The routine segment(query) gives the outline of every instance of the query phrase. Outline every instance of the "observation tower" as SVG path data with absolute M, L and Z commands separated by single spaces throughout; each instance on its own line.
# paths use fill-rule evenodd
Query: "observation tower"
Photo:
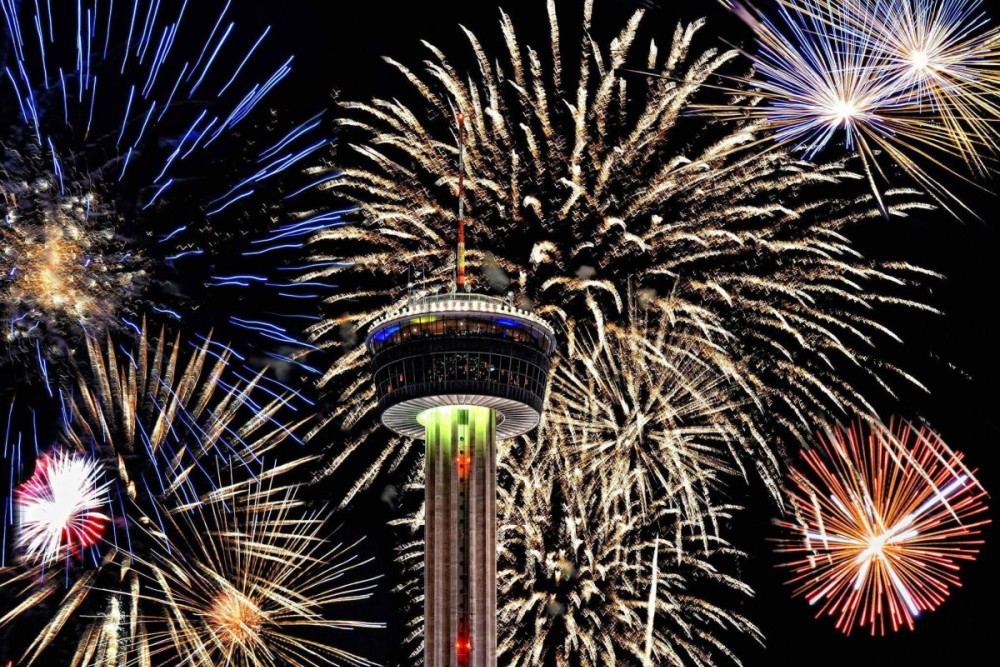
M 464 207 L 464 116 L 458 115 L 460 151 L 457 273 L 454 292 L 412 300 L 375 324 L 367 337 L 382 424 L 401 435 L 425 439 L 425 667 L 492 667 L 496 665 L 496 441 L 531 431 L 539 422 L 555 341 L 553 329 L 542 319 L 497 297 L 468 293 L 465 286 Z

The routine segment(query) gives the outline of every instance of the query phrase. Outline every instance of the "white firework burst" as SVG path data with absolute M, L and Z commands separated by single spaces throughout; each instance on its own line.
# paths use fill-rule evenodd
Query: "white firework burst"
M 71 555 L 79 554 L 102 539 L 109 517 L 102 511 L 106 505 L 109 482 L 104 481 L 101 467 L 98 462 L 85 456 L 57 452 L 39 457 L 32 477 L 18 487 L 15 493 L 15 504 L 18 524 L 17 543 L 27 559 L 36 562 L 52 562 Z

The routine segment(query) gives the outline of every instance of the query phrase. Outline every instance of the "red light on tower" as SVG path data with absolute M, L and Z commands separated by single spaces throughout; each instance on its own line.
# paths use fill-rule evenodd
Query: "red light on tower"
M 460 667 L 467 665 L 472 653 L 472 645 L 471 638 L 467 630 L 463 628 L 460 632 L 456 642 L 456 653 L 459 660 Z
M 465 454 L 460 454 L 455 457 L 455 461 L 459 478 L 463 480 L 468 478 L 471 467 L 471 455 Z

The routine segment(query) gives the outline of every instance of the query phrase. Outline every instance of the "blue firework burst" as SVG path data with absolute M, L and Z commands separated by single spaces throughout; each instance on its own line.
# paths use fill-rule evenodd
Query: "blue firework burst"
M 260 362 L 284 363 L 298 372 L 311 370 L 296 355 L 310 346 L 296 333 L 309 322 L 306 305 L 334 287 L 324 282 L 297 282 L 288 277 L 302 269 L 297 253 L 308 236 L 339 222 L 342 214 L 310 199 L 335 175 L 327 162 L 333 135 L 323 114 L 299 123 L 270 110 L 267 102 L 291 75 L 294 57 L 275 51 L 270 26 L 248 28 L 238 25 L 232 0 L 211 8 L 185 0 L 96 0 L 54 4 L 49 0 L 0 0 L 9 39 L 0 104 L 9 124 L 0 138 L 6 148 L 1 166 L 0 268 L 7 342 L 13 351 L 29 350 L 45 376 L 52 361 L 71 357 L 83 336 L 115 331 L 137 336 L 144 320 L 183 320 L 186 326 L 247 331 L 246 352 Z

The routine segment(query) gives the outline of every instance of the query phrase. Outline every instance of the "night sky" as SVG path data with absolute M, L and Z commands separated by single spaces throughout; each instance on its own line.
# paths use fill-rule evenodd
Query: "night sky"
M 927 420 L 952 448 L 963 451 L 988 492 L 999 490 L 1000 450 L 1000 319 L 997 312 L 1000 269 L 1000 200 L 993 193 L 996 180 L 979 188 L 959 183 L 953 187 L 982 220 L 957 221 L 942 212 L 919 212 L 909 219 L 875 223 L 855 236 L 870 258 L 905 260 L 940 272 L 945 278 L 927 283 L 918 295 L 944 315 L 890 312 L 886 317 L 906 343 L 888 353 L 927 385 L 931 394 L 906 390 L 897 401 L 881 400 L 880 414 Z M 272 106 L 293 115 L 309 114 L 336 101 L 411 95 L 400 74 L 380 59 L 386 55 L 417 68 L 424 54 L 420 39 L 441 47 L 458 67 L 473 67 L 460 23 L 480 36 L 487 50 L 500 45 L 499 7 L 509 12 L 526 41 L 544 44 L 547 34 L 543 0 L 434 0 L 375 2 L 336 0 L 236 0 L 241 14 L 259 13 L 261 22 L 273 23 L 277 39 L 297 55 L 292 76 L 271 100 Z M 741 574 L 757 594 L 739 610 L 763 630 L 767 646 L 735 645 L 747 666 L 824 666 L 980 664 L 982 656 L 995 655 L 996 595 L 998 590 L 996 527 L 986 529 L 986 544 L 977 561 L 962 568 L 963 584 L 938 611 L 921 617 L 915 630 L 873 639 L 862 629 L 845 638 L 828 618 L 815 619 L 805 601 L 792 598 L 775 563 L 770 540 L 778 535 L 770 520 L 779 511 L 761 489 L 733 484 L 733 495 L 748 507 L 735 526 L 734 544 L 748 552 Z M 649 21 L 643 29 L 666 46 L 678 21 L 708 17 L 698 43 L 701 47 L 750 44 L 750 33 L 713 0 L 663 1 L 595 0 L 595 32 L 602 41 L 617 30 L 638 5 L 649 6 Z M 368 546 L 384 571 L 391 571 L 392 540 L 385 523 L 394 513 L 378 499 L 381 487 L 365 496 L 354 511 L 340 518 L 349 533 L 364 531 L 370 535 Z M 388 660 L 378 652 L 399 642 L 401 630 L 393 615 L 394 599 L 383 593 L 371 608 L 387 616 L 388 629 L 361 641 L 372 660 Z M 570 34 L 580 15 L 583 0 L 558 0 L 562 27 Z M 989 8 L 1000 19 L 999 0 Z

